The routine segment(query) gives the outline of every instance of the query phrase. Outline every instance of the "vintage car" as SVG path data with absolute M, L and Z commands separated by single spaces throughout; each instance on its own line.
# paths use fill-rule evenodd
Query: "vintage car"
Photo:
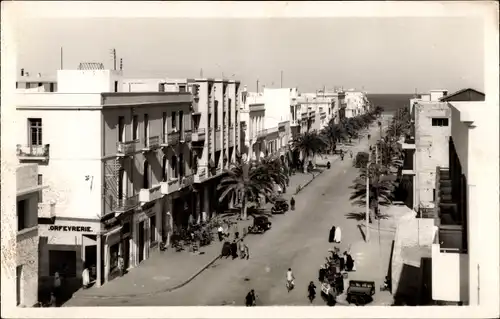
M 258 216 L 254 217 L 253 225 L 249 226 L 248 229 L 248 233 L 262 233 L 270 229 L 272 224 L 266 216 Z
M 275 200 L 274 205 L 271 210 L 272 214 L 281 214 L 287 212 L 289 208 L 289 204 L 287 203 L 286 199 L 282 198 L 279 198 Z
M 365 305 L 373 301 L 373 297 L 372 297 L 375 293 L 375 282 L 370 281 L 349 280 L 349 286 L 347 290 L 347 296 L 346 301 L 350 304 L 361 305 Z

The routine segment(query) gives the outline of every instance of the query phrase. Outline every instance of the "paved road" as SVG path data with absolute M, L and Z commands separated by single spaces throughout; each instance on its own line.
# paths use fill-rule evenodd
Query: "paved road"
M 342 227 L 342 243 L 336 245 L 343 251 L 352 248 L 353 258 L 357 260 L 357 273 L 350 273 L 350 279 L 368 275 L 372 278 L 362 278 L 378 281 L 377 285 L 382 284 L 379 280 L 382 268 L 387 266 L 386 262 L 383 266 L 379 261 L 377 235 L 372 235 L 372 242 L 368 244 L 364 242 L 355 220 L 346 219 L 345 215 L 351 212 L 361 212 L 363 208 L 353 207 L 348 199 L 350 194 L 349 187 L 358 172 L 353 166 L 348 155 L 343 161 L 339 161 L 328 170 L 313 181 L 311 185 L 296 196 L 296 210 L 272 218 L 273 229 L 261 235 L 248 235 L 245 241 L 249 247 L 251 256 L 249 260 L 239 260 L 224 259 L 220 260 L 183 288 L 167 293 L 162 293 L 152 296 L 127 299 L 92 299 L 76 306 L 137 306 L 141 305 L 156 306 L 188 306 L 205 305 L 209 306 L 232 305 L 244 305 L 244 298 L 249 289 L 254 289 L 259 297 L 258 305 L 308 305 L 307 294 L 307 284 L 313 280 L 318 288 L 317 298 L 312 305 L 326 305 L 319 295 L 318 270 L 333 244 L 328 243 L 328 232 L 333 224 Z M 296 288 L 289 293 L 285 289 L 285 273 L 290 266 L 293 270 L 296 278 Z M 353 146 L 353 153 L 369 148 L 366 138 L 358 145 Z M 374 137 L 378 129 L 375 125 L 371 130 Z M 366 257 L 363 251 L 369 252 Z

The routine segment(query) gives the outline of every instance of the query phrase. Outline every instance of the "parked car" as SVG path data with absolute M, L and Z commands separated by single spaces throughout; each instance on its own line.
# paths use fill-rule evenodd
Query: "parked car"
M 271 228 L 272 223 L 269 221 L 268 217 L 264 216 L 258 216 L 254 217 L 253 225 L 249 226 L 248 229 L 248 233 L 263 233 Z
M 349 280 L 349 286 L 347 290 L 347 296 L 346 301 L 350 304 L 352 303 L 356 305 L 365 305 L 373 301 L 373 297 L 372 297 L 375 293 L 375 282 L 370 281 Z

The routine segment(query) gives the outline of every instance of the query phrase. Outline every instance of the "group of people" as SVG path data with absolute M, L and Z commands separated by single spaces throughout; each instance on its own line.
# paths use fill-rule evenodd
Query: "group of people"
M 341 243 L 342 234 L 341 229 L 340 227 L 332 226 L 332 228 L 330 230 L 328 240 L 331 243 Z
M 223 246 L 221 255 L 227 258 L 231 255 L 233 260 L 239 257 L 242 259 L 246 259 L 248 260 L 250 255 L 248 246 L 244 241 L 243 239 L 242 239 L 238 241 L 235 239 L 230 243 L 226 241 Z

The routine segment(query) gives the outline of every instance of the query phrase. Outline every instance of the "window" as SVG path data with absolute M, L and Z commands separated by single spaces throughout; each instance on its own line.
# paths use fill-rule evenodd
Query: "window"
M 179 130 L 181 133 L 182 135 L 183 131 L 183 111 L 179 111 Z
M 50 83 L 49 86 L 49 91 L 51 92 L 55 92 L 54 87 L 54 83 Z
M 167 157 L 168 156 L 164 155 L 162 161 L 162 179 L 164 182 L 167 181 Z
M 133 117 L 133 126 L 132 139 L 135 140 L 138 138 L 138 117 L 139 116 L 135 115 Z
M 29 126 L 29 135 L 30 133 L 29 140 L 29 144 L 33 146 L 42 145 L 42 119 L 40 118 L 30 118 L 29 120 L 28 118 Z
M 114 81 L 114 92 L 118 92 L 118 81 Z
M 448 126 L 448 118 L 432 118 L 432 126 L 442 126 L 440 127 Z
M 149 144 L 149 119 L 148 114 L 144 114 L 144 141 L 146 146 L 150 145 Z
M 151 216 L 150 221 L 150 242 L 152 243 L 156 242 L 156 216 Z
M 125 120 L 123 116 L 119 116 L 118 121 L 118 140 L 119 142 L 123 142 L 125 138 L 125 129 L 124 131 L 125 124 Z
M 118 175 L 119 180 L 118 183 L 118 200 L 122 200 L 124 197 L 124 188 L 125 190 L 124 183 L 124 175 L 125 171 L 123 168 L 119 170 Z
M 185 167 L 184 166 L 185 164 L 183 160 L 183 154 L 180 154 L 179 157 L 179 175 L 180 177 L 184 177 L 184 171 Z
M 230 126 L 231 124 L 231 120 L 232 120 L 231 116 L 232 104 L 232 100 L 230 99 L 228 99 L 228 110 L 229 114 L 228 112 L 229 115 L 228 120 Z
M 171 174 L 174 178 L 178 178 L 177 165 L 177 158 L 174 154 L 174 156 L 172 156 L 171 165 L 172 174 Z
M 150 176 L 149 168 L 149 164 L 147 160 L 145 160 L 143 166 L 143 189 L 149 189 L 150 187 L 150 181 L 149 174 Z
M 171 119 L 171 123 L 172 129 L 175 129 L 177 127 L 176 122 L 176 112 L 172 112 Z
M 179 88 L 179 92 L 181 93 L 185 93 L 186 91 L 186 86 L 184 85 L 180 85 Z
M 207 125 L 209 129 L 211 126 L 212 114 L 209 114 L 208 117 L 208 125 Z
M 165 136 L 167 132 L 167 114 L 168 113 L 164 112 L 162 114 L 162 128 L 163 136 Z
M 27 200 L 21 200 L 17 202 L 17 230 L 20 231 L 29 227 L 28 225 L 27 206 Z

